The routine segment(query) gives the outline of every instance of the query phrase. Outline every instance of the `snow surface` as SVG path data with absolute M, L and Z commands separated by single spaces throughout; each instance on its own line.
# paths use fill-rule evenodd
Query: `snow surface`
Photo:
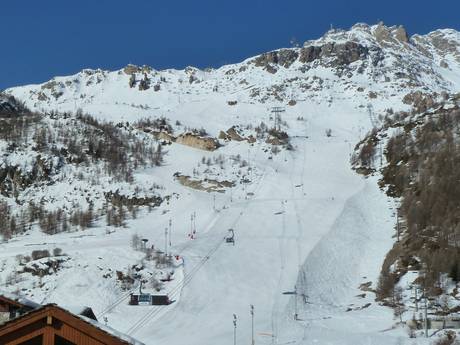
M 154 84 L 164 78 L 159 92 L 128 87 L 129 76 L 121 70 L 113 72 L 85 70 L 73 76 L 55 78 L 56 86 L 33 85 L 7 90 L 35 110 L 85 111 L 105 120 L 131 122 L 146 117 L 164 116 L 184 127 L 204 128 L 213 136 L 235 125 L 256 127 L 262 121 L 270 123 L 270 107 L 285 105 L 289 99 L 296 99 L 297 105 L 287 107 L 283 116 L 294 150 L 272 154 L 267 143 L 226 142 L 214 153 L 175 144 L 167 147 L 168 152 L 163 167 L 135 171 L 136 180 L 154 182 L 173 198 L 150 213 L 142 212 L 122 230 L 99 225 L 82 233 L 69 233 L 49 236 L 33 230 L 0 246 L 0 278 L 4 281 L 17 265 L 15 256 L 36 249 L 60 247 L 70 259 L 56 274 L 39 279 L 28 277 L 4 287 L 10 289 L 21 288 L 32 298 L 42 302 L 69 303 L 91 306 L 100 320 L 106 318 L 108 325 L 148 344 L 231 344 L 233 336 L 233 314 L 237 315 L 237 343 L 249 343 L 251 338 L 250 304 L 255 307 L 254 328 L 256 344 L 413 344 L 404 327 L 398 326 L 392 310 L 376 303 L 374 293 L 358 288 L 368 282 L 375 288 L 381 265 L 394 240 L 394 202 L 378 189 L 376 176 L 366 179 L 352 171 L 349 162 L 354 146 L 372 128 L 366 105 L 371 104 L 376 114 L 383 114 L 385 109 L 408 110 L 401 100 L 407 92 L 424 88 L 405 89 L 392 75 L 397 71 L 405 71 L 407 61 L 423 66 L 418 77 L 429 91 L 456 91 L 460 82 L 460 72 L 453 57 L 447 57 L 452 70 L 437 67 L 438 61 L 415 52 L 415 48 L 398 44 L 404 53 L 400 56 L 391 48 L 381 66 L 382 74 L 374 74 L 371 66 L 364 72 L 341 77 L 328 67 L 317 66 L 301 73 L 298 60 L 289 69 L 282 67 L 273 75 L 247 61 L 207 72 L 194 69 L 157 71 L 148 72 Z M 129 291 L 122 291 L 113 274 L 143 262 L 143 254 L 130 248 L 131 236 L 135 233 L 161 249 L 164 245 L 164 230 L 167 226 L 172 219 L 171 247 L 167 250 L 182 257 L 175 268 L 174 279 L 162 288 L 175 302 L 167 306 L 128 306 Z M 177 172 L 189 174 L 196 168 L 203 177 L 202 157 L 213 158 L 220 155 L 226 158 L 225 168 L 220 174 L 215 168 L 212 177 L 233 180 L 240 169 L 229 161 L 237 155 L 247 159 L 251 168 L 242 172 L 252 181 L 220 193 L 211 194 L 181 186 L 173 176 Z M 371 36 L 373 28 L 358 25 L 350 32 L 337 32 L 311 44 L 351 39 L 376 44 Z M 190 241 L 190 217 L 195 212 L 197 237 Z M 234 246 L 223 241 L 230 228 L 234 229 L 236 241 Z M 271 94 L 273 86 L 286 85 L 281 92 L 282 102 Z M 187 82 L 193 72 L 200 82 Z M 368 97 L 368 91 L 378 92 L 378 99 Z M 330 138 L 324 134 L 329 127 L 333 131 Z M 260 96 L 250 96 L 256 88 L 260 91 Z M 63 92 L 55 99 L 51 92 Z M 46 95 L 46 100 L 40 101 L 39 93 Z M 419 338 L 417 344 L 430 343 Z M 227 101 L 238 101 L 231 107 Z

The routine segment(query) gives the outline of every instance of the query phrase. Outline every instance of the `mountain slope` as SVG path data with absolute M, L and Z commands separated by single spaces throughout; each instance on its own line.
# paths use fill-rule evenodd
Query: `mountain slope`
M 333 30 L 301 47 L 281 49 L 213 70 L 194 69 L 157 71 L 149 67 L 128 66 L 118 71 L 84 70 L 70 77 L 57 77 L 43 84 L 11 88 L 4 92 L 22 102 L 40 117 L 39 124 L 29 126 L 18 147 L 10 146 L 14 140 L 6 136 L 0 141 L 5 162 L 21 171 L 31 171 L 39 153 L 51 159 L 64 155 L 52 145 L 69 150 L 68 135 L 78 140 L 84 164 L 76 164 L 74 159 L 67 160 L 64 168 L 55 168 L 50 181 L 59 179 L 60 184 L 36 183 L 13 195 L 0 197 L 16 212 L 31 202 L 40 202 L 50 209 L 74 197 L 98 216 L 84 232 L 61 232 L 52 236 L 43 234 L 35 223 L 8 242 L 0 244 L 0 279 L 8 290 L 20 289 L 29 296 L 40 301 L 63 303 L 70 298 L 94 308 L 99 318 L 107 317 L 108 325 L 153 344 L 204 344 L 232 341 L 232 313 L 238 314 L 238 342 L 250 341 L 251 331 L 249 304 L 255 305 L 256 343 L 397 344 L 408 338 L 403 327 L 396 328 L 391 309 L 376 304 L 373 291 L 385 253 L 392 247 L 394 201 L 379 191 L 375 176 L 366 180 L 351 169 L 350 161 L 355 145 L 371 130 L 399 111 L 424 108 L 460 88 L 460 35 L 452 30 L 439 30 L 426 35 L 408 36 L 403 27 L 357 24 L 347 31 Z M 136 291 L 140 280 L 146 281 L 145 288 L 155 292 L 156 282 L 173 271 L 174 280 L 161 284 L 160 291 L 169 294 L 176 302 L 166 307 L 127 306 L 129 291 Z M 112 156 L 96 153 L 98 134 L 108 136 L 107 147 L 116 145 L 118 136 L 128 155 L 121 165 L 131 172 L 123 183 L 111 180 L 114 174 L 104 170 Z M 107 204 L 115 209 L 114 217 L 129 206 L 112 197 L 116 192 L 129 198 L 162 197 L 160 205 L 130 205 L 133 212 L 117 226 L 107 221 Z M 140 144 L 162 150 L 162 158 L 157 167 L 135 162 Z M 58 247 L 66 255 L 26 260 L 32 249 L 51 250 Z M 36 132 L 45 127 L 49 128 L 49 147 L 37 150 Z M 96 173 L 102 180 L 86 191 L 67 176 L 80 176 L 82 185 Z M 36 275 L 51 260 L 61 260 L 59 269 L 43 276 Z M 181 256 L 165 268 L 161 260 L 164 251 Z M 230 227 L 237 233 L 235 247 L 224 242 Z M 140 250 L 139 239 L 146 238 L 152 250 Z M 59 135 L 58 127 L 68 128 L 70 134 Z M 376 152 L 373 169 L 380 168 Z M 22 158 L 33 155 L 34 161 Z

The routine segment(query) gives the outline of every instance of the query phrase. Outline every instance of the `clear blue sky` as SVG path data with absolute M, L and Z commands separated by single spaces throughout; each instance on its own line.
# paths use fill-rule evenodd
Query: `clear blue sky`
M 301 42 L 321 36 L 329 27 L 331 23 L 336 27 L 347 28 L 357 22 L 375 23 L 381 19 L 388 25 L 403 24 L 410 33 L 426 33 L 435 29 L 448 27 L 460 30 L 460 0 L 383 1 L 363 0 L 281 0 L 277 1 L 267 0 L 134 0 L 130 1 L 108 0 L 80 0 L 76 1 L 58 0 L 15 0 L 1 2 L 0 8 L 0 89 L 11 86 L 45 81 L 56 75 L 66 75 L 75 73 L 84 68 L 118 69 L 129 63 L 150 65 L 158 69 L 171 67 L 180 68 L 190 65 L 200 67 L 217 66 L 238 61 L 265 51 L 288 46 L 291 38 L 295 37 Z

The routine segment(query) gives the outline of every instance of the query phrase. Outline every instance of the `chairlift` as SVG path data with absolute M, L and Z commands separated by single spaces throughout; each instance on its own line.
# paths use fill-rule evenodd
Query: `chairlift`
M 228 230 L 229 234 L 225 239 L 227 244 L 228 243 L 233 243 L 234 246 L 235 242 L 234 235 L 234 231 L 233 229 L 230 229 Z

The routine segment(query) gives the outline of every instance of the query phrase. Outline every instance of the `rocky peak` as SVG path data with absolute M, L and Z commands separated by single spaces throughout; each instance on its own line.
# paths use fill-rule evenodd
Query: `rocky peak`
M 427 55 L 431 57 L 434 55 L 438 55 L 444 58 L 450 55 L 454 57 L 460 63 L 460 33 L 451 29 L 435 30 L 426 35 L 414 35 L 413 40 L 417 47 Z
M 387 27 L 381 21 L 374 29 L 373 34 L 377 41 L 381 44 L 398 42 L 403 43 L 409 43 L 409 37 L 406 30 L 403 26 L 397 26 Z

